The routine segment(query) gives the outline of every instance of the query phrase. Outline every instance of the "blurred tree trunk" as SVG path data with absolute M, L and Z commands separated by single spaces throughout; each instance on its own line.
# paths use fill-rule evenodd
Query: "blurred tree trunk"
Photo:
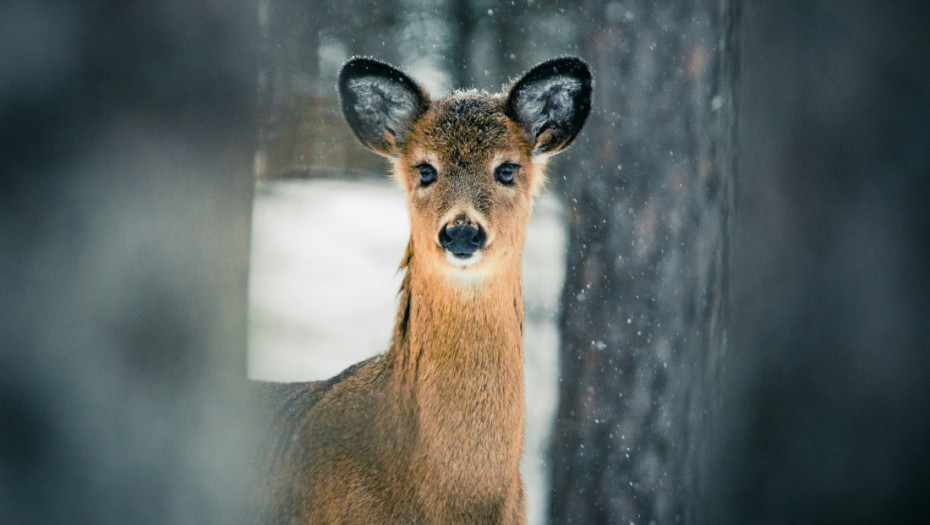
M 2 72 L 0 108 L 0 366 L 0 522 L 8 524 L 195 523 L 250 524 L 253 438 L 260 431 L 249 399 L 245 371 L 249 238 L 252 195 L 251 156 L 255 135 L 255 10 L 251 1 L 204 2 L 96 0 L 92 2 L 42 2 L 15 0 L 0 3 L 4 53 L 25 58 Z
M 567 197 L 570 221 L 566 279 L 562 295 L 560 400 L 554 434 L 550 517 L 551 523 L 667 523 L 700 521 L 706 439 L 702 437 L 716 408 L 716 381 L 726 350 L 728 240 L 735 162 L 737 50 L 734 35 L 738 22 L 739 0 L 662 3 L 641 0 L 623 3 L 593 0 L 583 10 L 589 27 L 581 36 L 581 54 L 592 62 L 595 78 L 594 113 L 570 157 L 575 176 L 559 181 Z
M 315 89 L 314 81 L 318 78 L 319 29 L 323 20 L 320 13 L 312 9 L 304 2 L 296 0 L 261 0 L 259 4 L 259 21 L 261 28 L 261 59 L 258 64 L 260 73 L 259 96 L 263 113 L 270 115 L 279 109 L 283 100 L 289 93 L 297 91 L 309 92 Z
M 451 11 L 450 19 L 453 26 L 453 40 L 450 51 L 450 82 L 453 89 L 470 88 L 474 83 L 474 74 L 471 63 L 473 44 L 477 22 L 473 6 L 469 0 L 456 0 L 450 3 Z
M 402 35 L 405 14 L 421 9 L 423 5 L 411 0 L 342 0 L 325 4 L 331 21 L 320 25 L 327 32 L 342 41 L 347 47 L 350 56 L 371 56 L 392 64 L 400 64 L 404 58 L 401 48 L 398 43 Z M 306 2 L 306 8 L 313 8 L 314 4 Z
M 494 40 L 491 45 L 498 52 L 492 53 L 488 66 L 497 82 L 490 85 L 489 90 L 494 91 L 521 75 L 525 70 L 535 64 L 529 63 L 520 63 L 516 60 L 516 56 L 523 56 L 522 47 L 526 38 L 522 37 L 526 33 L 514 29 L 514 27 L 524 27 L 528 18 L 526 5 L 517 5 L 512 2 L 502 2 L 494 4 L 494 16 L 490 17 L 490 25 Z
M 256 169 L 259 180 L 278 177 L 296 164 L 303 164 L 300 160 L 301 134 L 299 127 L 307 120 L 306 110 L 313 96 L 320 95 L 319 76 L 319 29 L 324 21 L 321 13 L 300 0 L 261 0 L 258 5 L 261 42 L 258 75 L 260 125 Z
M 716 456 L 708 462 L 718 469 L 709 499 L 714 516 L 707 523 L 753 523 L 759 525 L 794 523 L 930 523 L 930 336 L 930 205 L 930 63 L 926 58 L 930 3 L 918 0 L 845 2 L 817 0 L 786 3 L 747 1 L 742 37 L 739 216 L 734 228 L 731 281 L 733 316 L 722 413 L 715 438 Z

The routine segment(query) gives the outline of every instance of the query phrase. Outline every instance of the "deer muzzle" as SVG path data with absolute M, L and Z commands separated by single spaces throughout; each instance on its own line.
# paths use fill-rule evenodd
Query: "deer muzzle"
M 476 225 L 462 225 L 444 226 L 439 233 L 439 243 L 443 249 L 456 258 L 461 259 L 469 259 L 479 250 L 483 249 L 487 239 L 487 235 L 483 227 L 480 224 Z

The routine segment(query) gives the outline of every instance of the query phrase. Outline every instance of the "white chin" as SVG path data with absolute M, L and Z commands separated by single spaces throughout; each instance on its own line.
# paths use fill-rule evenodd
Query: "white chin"
M 480 251 L 475 253 L 470 257 L 466 259 L 456 257 L 448 251 L 444 251 L 447 261 L 454 266 L 458 268 L 468 268 L 480 261 L 482 257 L 482 253 Z

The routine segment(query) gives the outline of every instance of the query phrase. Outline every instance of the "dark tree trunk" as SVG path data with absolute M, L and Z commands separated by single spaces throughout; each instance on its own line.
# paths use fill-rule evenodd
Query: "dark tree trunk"
M 747 2 L 743 41 L 739 215 L 734 230 L 732 258 L 733 316 L 721 421 L 711 464 L 717 471 L 709 499 L 713 514 L 708 523 L 782 524 L 787 523 L 930 523 L 930 271 L 930 63 L 927 59 L 929 2 L 915 0 L 842 2 L 834 0 L 814 0 L 805 2 Z
M 560 398 L 554 435 L 550 517 L 552 523 L 667 523 L 694 521 L 703 484 L 699 462 L 706 444 L 702 437 L 715 408 L 716 380 L 726 348 L 728 238 L 735 162 L 736 70 L 734 30 L 738 22 L 739 0 L 670 3 L 591 1 L 584 10 L 591 26 L 582 35 L 581 52 L 592 64 L 596 79 L 594 113 L 571 157 L 575 175 L 562 182 L 570 211 L 567 274 L 562 297 Z
M 454 38 L 450 47 L 450 58 L 451 62 L 449 71 L 452 88 L 457 89 L 473 87 L 474 81 L 474 73 L 471 66 L 472 50 L 476 27 L 475 13 L 470 1 L 466 0 L 455 0 L 450 4 L 451 10 L 450 21 L 452 25 Z

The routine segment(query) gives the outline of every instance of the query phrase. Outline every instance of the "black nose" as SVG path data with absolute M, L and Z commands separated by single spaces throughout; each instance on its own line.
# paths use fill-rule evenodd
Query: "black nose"
M 471 257 L 472 254 L 483 247 L 486 240 L 486 234 L 483 228 L 467 225 L 451 226 L 443 227 L 439 233 L 439 240 L 442 247 L 446 250 L 450 252 L 456 257 L 464 259 Z

